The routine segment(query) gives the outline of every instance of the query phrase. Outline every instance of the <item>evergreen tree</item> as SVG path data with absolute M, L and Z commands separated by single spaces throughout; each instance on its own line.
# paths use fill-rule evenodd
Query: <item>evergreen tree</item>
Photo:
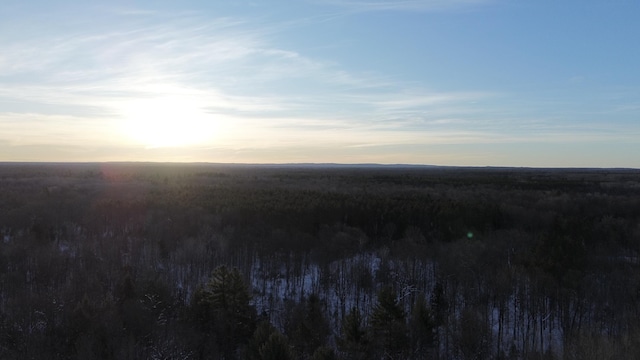
M 325 346 L 318 347 L 314 352 L 311 357 L 311 360 L 337 360 L 337 357 L 334 350 L 328 346 L 324 345 Z
M 94 311 L 93 307 L 86 294 L 84 294 L 82 300 L 77 304 L 72 313 L 69 325 L 71 333 L 73 337 L 79 336 L 80 334 L 88 332 L 92 324 L 94 315 Z
M 360 311 L 355 307 L 353 307 L 345 317 L 342 323 L 341 336 L 338 340 L 339 349 L 346 354 L 348 359 L 352 359 L 356 360 L 361 359 L 366 359 L 370 358 L 369 349 L 370 344 Z
M 420 294 L 417 298 L 412 310 L 410 323 L 412 348 L 414 353 L 419 354 L 426 354 L 429 349 L 433 348 L 435 341 L 435 335 L 434 331 L 435 325 L 432 311 L 427 305 L 424 295 Z
M 488 358 L 491 346 L 491 331 L 487 325 L 485 319 L 481 317 L 480 313 L 473 308 L 465 308 L 460 317 L 457 331 L 454 335 L 457 349 L 464 359 L 482 360 Z
M 116 295 L 118 299 L 117 308 L 119 316 L 122 322 L 122 328 L 126 334 L 136 340 L 138 340 L 146 336 L 151 332 L 153 321 L 150 317 L 150 314 L 145 310 L 141 304 L 139 291 L 129 268 L 125 268 L 125 273 L 116 290 Z
M 395 292 L 389 287 L 385 287 L 380 292 L 378 296 L 378 302 L 373 311 L 371 319 L 371 327 L 375 341 L 382 358 L 402 358 L 402 354 L 407 348 L 408 343 L 407 328 L 405 321 L 405 312 L 397 301 Z
M 442 282 L 437 281 L 435 285 L 431 296 L 430 303 L 433 316 L 435 335 L 435 341 L 437 342 L 439 337 L 438 335 L 440 326 L 446 326 L 449 303 L 448 303 Z
M 244 352 L 244 359 L 249 360 L 261 360 L 260 350 L 263 345 L 268 341 L 270 336 L 277 331 L 270 323 L 268 320 L 261 320 L 257 325 L 253 335 L 246 345 Z
M 235 352 L 239 345 L 247 342 L 255 330 L 255 308 L 250 304 L 251 296 L 238 269 L 230 269 L 225 266 L 220 266 L 214 270 L 209 281 L 198 295 L 199 300 L 196 309 L 200 316 L 204 316 L 201 320 L 204 324 L 204 328 L 209 331 L 215 336 L 219 348 L 226 358 L 235 358 Z
M 295 357 L 292 350 L 286 337 L 280 333 L 276 331 L 270 335 L 267 341 L 260 347 L 259 354 L 261 360 L 285 360 L 294 359 Z
M 286 322 L 286 332 L 295 350 L 303 357 L 310 356 L 318 348 L 325 344 L 330 331 L 329 324 L 324 315 L 321 302 L 317 295 L 311 294 L 309 298 L 291 309 Z

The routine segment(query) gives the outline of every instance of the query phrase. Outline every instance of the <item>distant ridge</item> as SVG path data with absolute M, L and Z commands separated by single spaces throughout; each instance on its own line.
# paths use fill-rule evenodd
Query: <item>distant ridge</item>
M 83 162 L 63 162 L 9 161 L 0 161 L 0 166 L 16 165 L 39 166 L 70 166 L 103 165 L 128 166 L 203 166 L 275 168 L 344 168 L 379 169 L 383 168 L 390 169 L 426 169 L 459 170 L 516 171 L 571 171 L 575 172 L 592 171 L 640 171 L 640 168 L 614 167 L 609 168 L 605 167 L 545 167 L 477 165 L 479 166 L 465 165 L 443 165 L 421 164 L 410 164 L 396 163 L 392 164 L 372 163 L 231 163 L 209 162 L 174 162 L 168 161 L 164 162 L 156 161 L 105 161 Z

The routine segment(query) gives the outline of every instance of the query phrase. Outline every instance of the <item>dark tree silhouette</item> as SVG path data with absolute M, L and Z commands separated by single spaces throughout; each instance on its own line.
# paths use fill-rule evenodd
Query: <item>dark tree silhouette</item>
M 377 304 L 374 308 L 371 317 L 371 328 L 374 341 L 381 357 L 386 358 L 402 358 L 404 353 L 408 347 L 408 339 L 405 315 L 404 311 L 397 300 L 397 295 L 391 287 L 385 287 L 378 293 L 378 300 Z

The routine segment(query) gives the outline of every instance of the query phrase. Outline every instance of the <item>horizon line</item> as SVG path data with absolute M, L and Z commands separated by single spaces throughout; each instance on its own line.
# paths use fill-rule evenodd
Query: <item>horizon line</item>
M 640 168 L 628 167 L 592 167 L 578 166 L 574 167 L 570 166 L 550 166 L 538 167 L 534 166 L 500 165 L 446 165 L 424 164 L 400 163 L 354 163 L 320 162 L 261 163 L 241 162 L 217 162 L 195 161 L 184 162 L 176 161 L 23 161 L 5 160 L 0 162 L 0 166 L 5 165 L 96 165 L 104 164 L 121 165 L 201 165 L 224 166 L 244 166 L 267 167 L 341 167 L 345 168 L 352 167 L 372 167 L 389 168 L 393 167 L 400 168 L 425 168 L 472 169 L 514 169 L 525 170 L 527 169 L 536 170 L 640 170 Z

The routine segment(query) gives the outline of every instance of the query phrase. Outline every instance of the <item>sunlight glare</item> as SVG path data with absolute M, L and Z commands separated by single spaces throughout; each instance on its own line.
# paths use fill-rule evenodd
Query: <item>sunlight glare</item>
M 151 148 L 164 147 L 179 147 L 193 145 L 207 141 L 215 134 L 215 120 L 211 114 L 207 114 L 198 103 L 185 97 L 175 96 L 168 96 L 151 99 L 137 100 L 129 102 L 122 107 L 124 118 L 124 132 L 135 142 Z

